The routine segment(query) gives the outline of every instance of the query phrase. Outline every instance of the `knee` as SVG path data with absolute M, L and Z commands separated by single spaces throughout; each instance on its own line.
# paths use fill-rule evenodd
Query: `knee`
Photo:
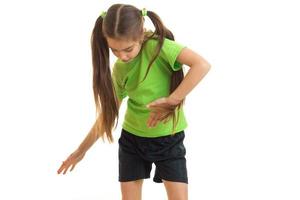
M 169 197 L 168 200 L 188 200 L 188 197 L 186 196 L 172 196 L 174 197 Z
M 137 180 L 139 181 L 122 182 L 121 183 L 122 200 L 141 200 L 142 196 L 142 180 Z
M 179 182 L 175 182 L 165 181 L 164 179 L 164 182 L 166 189 L 168 197 L 168 200 L 188 200 L 188 185 L 184 183 Z

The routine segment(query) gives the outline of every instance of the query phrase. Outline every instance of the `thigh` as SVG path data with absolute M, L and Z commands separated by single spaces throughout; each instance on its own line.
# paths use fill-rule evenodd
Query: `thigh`
M 188 200 L 188 184 L 180 182 L 174 182 L 163 180 L 163 182 L 165 186 L 167 192 L 168 198 L 168 200 Z
M 136 145 L 134 140 L 130 135 L 121 133 L 122 134 L 119 140 L 119 181 L 122 182 L 135 181 L 141 179 L 149 178 L 150 176 L 150 172 L 152 167 L 152 163 L 149 162 L 142 159 L 136 152 Z
M 121 188 L 122 196 L 122 200 L 141 200 L 142 196 L 142 185 L 143 181 L 141 178 L 141 180 L 125 182 L 121 182 Z
M 185 147 L 183 143 L 184 137 L 184 133 L 180 133 L 180 134 L 173 138 L 170 138 L 170 145 L 167 145 L 166 149 L 167 149 L 163 155 L 160 160 L 155 161 L 156 168 L 155 172 L 154 181 L 160 183 L 158 182 L 162 182 L 162 179 L 168 181 L 179 182 L 188 183 L 186 160 L 185 155 L 186 155 L 186 151 Z

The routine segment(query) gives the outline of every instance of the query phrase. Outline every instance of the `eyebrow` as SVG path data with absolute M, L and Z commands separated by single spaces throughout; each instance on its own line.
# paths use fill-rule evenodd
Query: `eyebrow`
M 128 47 L 121 50 L 117 50 L 118 51 L 128 50 L 129 49 L 133 47 L 135 45 L 132 45 Z M 116 50 L 116 49 L 109 47 L 113 50 Z

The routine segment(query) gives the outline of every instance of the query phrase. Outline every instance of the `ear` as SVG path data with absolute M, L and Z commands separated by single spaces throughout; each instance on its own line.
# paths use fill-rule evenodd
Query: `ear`
M 141 38 L 140 39 L 139 43 L 142 44 L 145 40 L 146 39 L 145 35 L 145 31 L 146 29 L 145 28 L 143 29 L 144 31 Z

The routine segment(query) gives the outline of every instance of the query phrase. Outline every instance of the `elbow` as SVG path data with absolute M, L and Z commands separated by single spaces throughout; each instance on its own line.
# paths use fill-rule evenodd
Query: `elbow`
M 209 63 L 206 67 L 206 73 L 208 73 L 210 71 L 211 67 L 211 65 Z
M 203 68 L 208 72 L 209 71 L 211 67 L 210 63 L 209 63 L 206 61 L 202 63 Z
M 211 68 L 211 65 L 207 62 L 201 62 L 196 65 L 194 66 L 198 66 L 198 67 L 202 73 L 206 74 L 207 73 L 208 73 Z
M 210 69 L 211 69 L 211 65 L 208 63 L 206 62 L 202 63 L 204 62 L 200 63 L 196 66 L 198 66 L 197 68 L 199 73 L 199 77 L 200 81 L 204 76 L 206 76 Z
M 201 65 L 202 70 L 204 74 L 206 74 L 210 71 L 211 67 L 210 62 L 209 64 L 206 60 L 205 62 L 202 62 Z

